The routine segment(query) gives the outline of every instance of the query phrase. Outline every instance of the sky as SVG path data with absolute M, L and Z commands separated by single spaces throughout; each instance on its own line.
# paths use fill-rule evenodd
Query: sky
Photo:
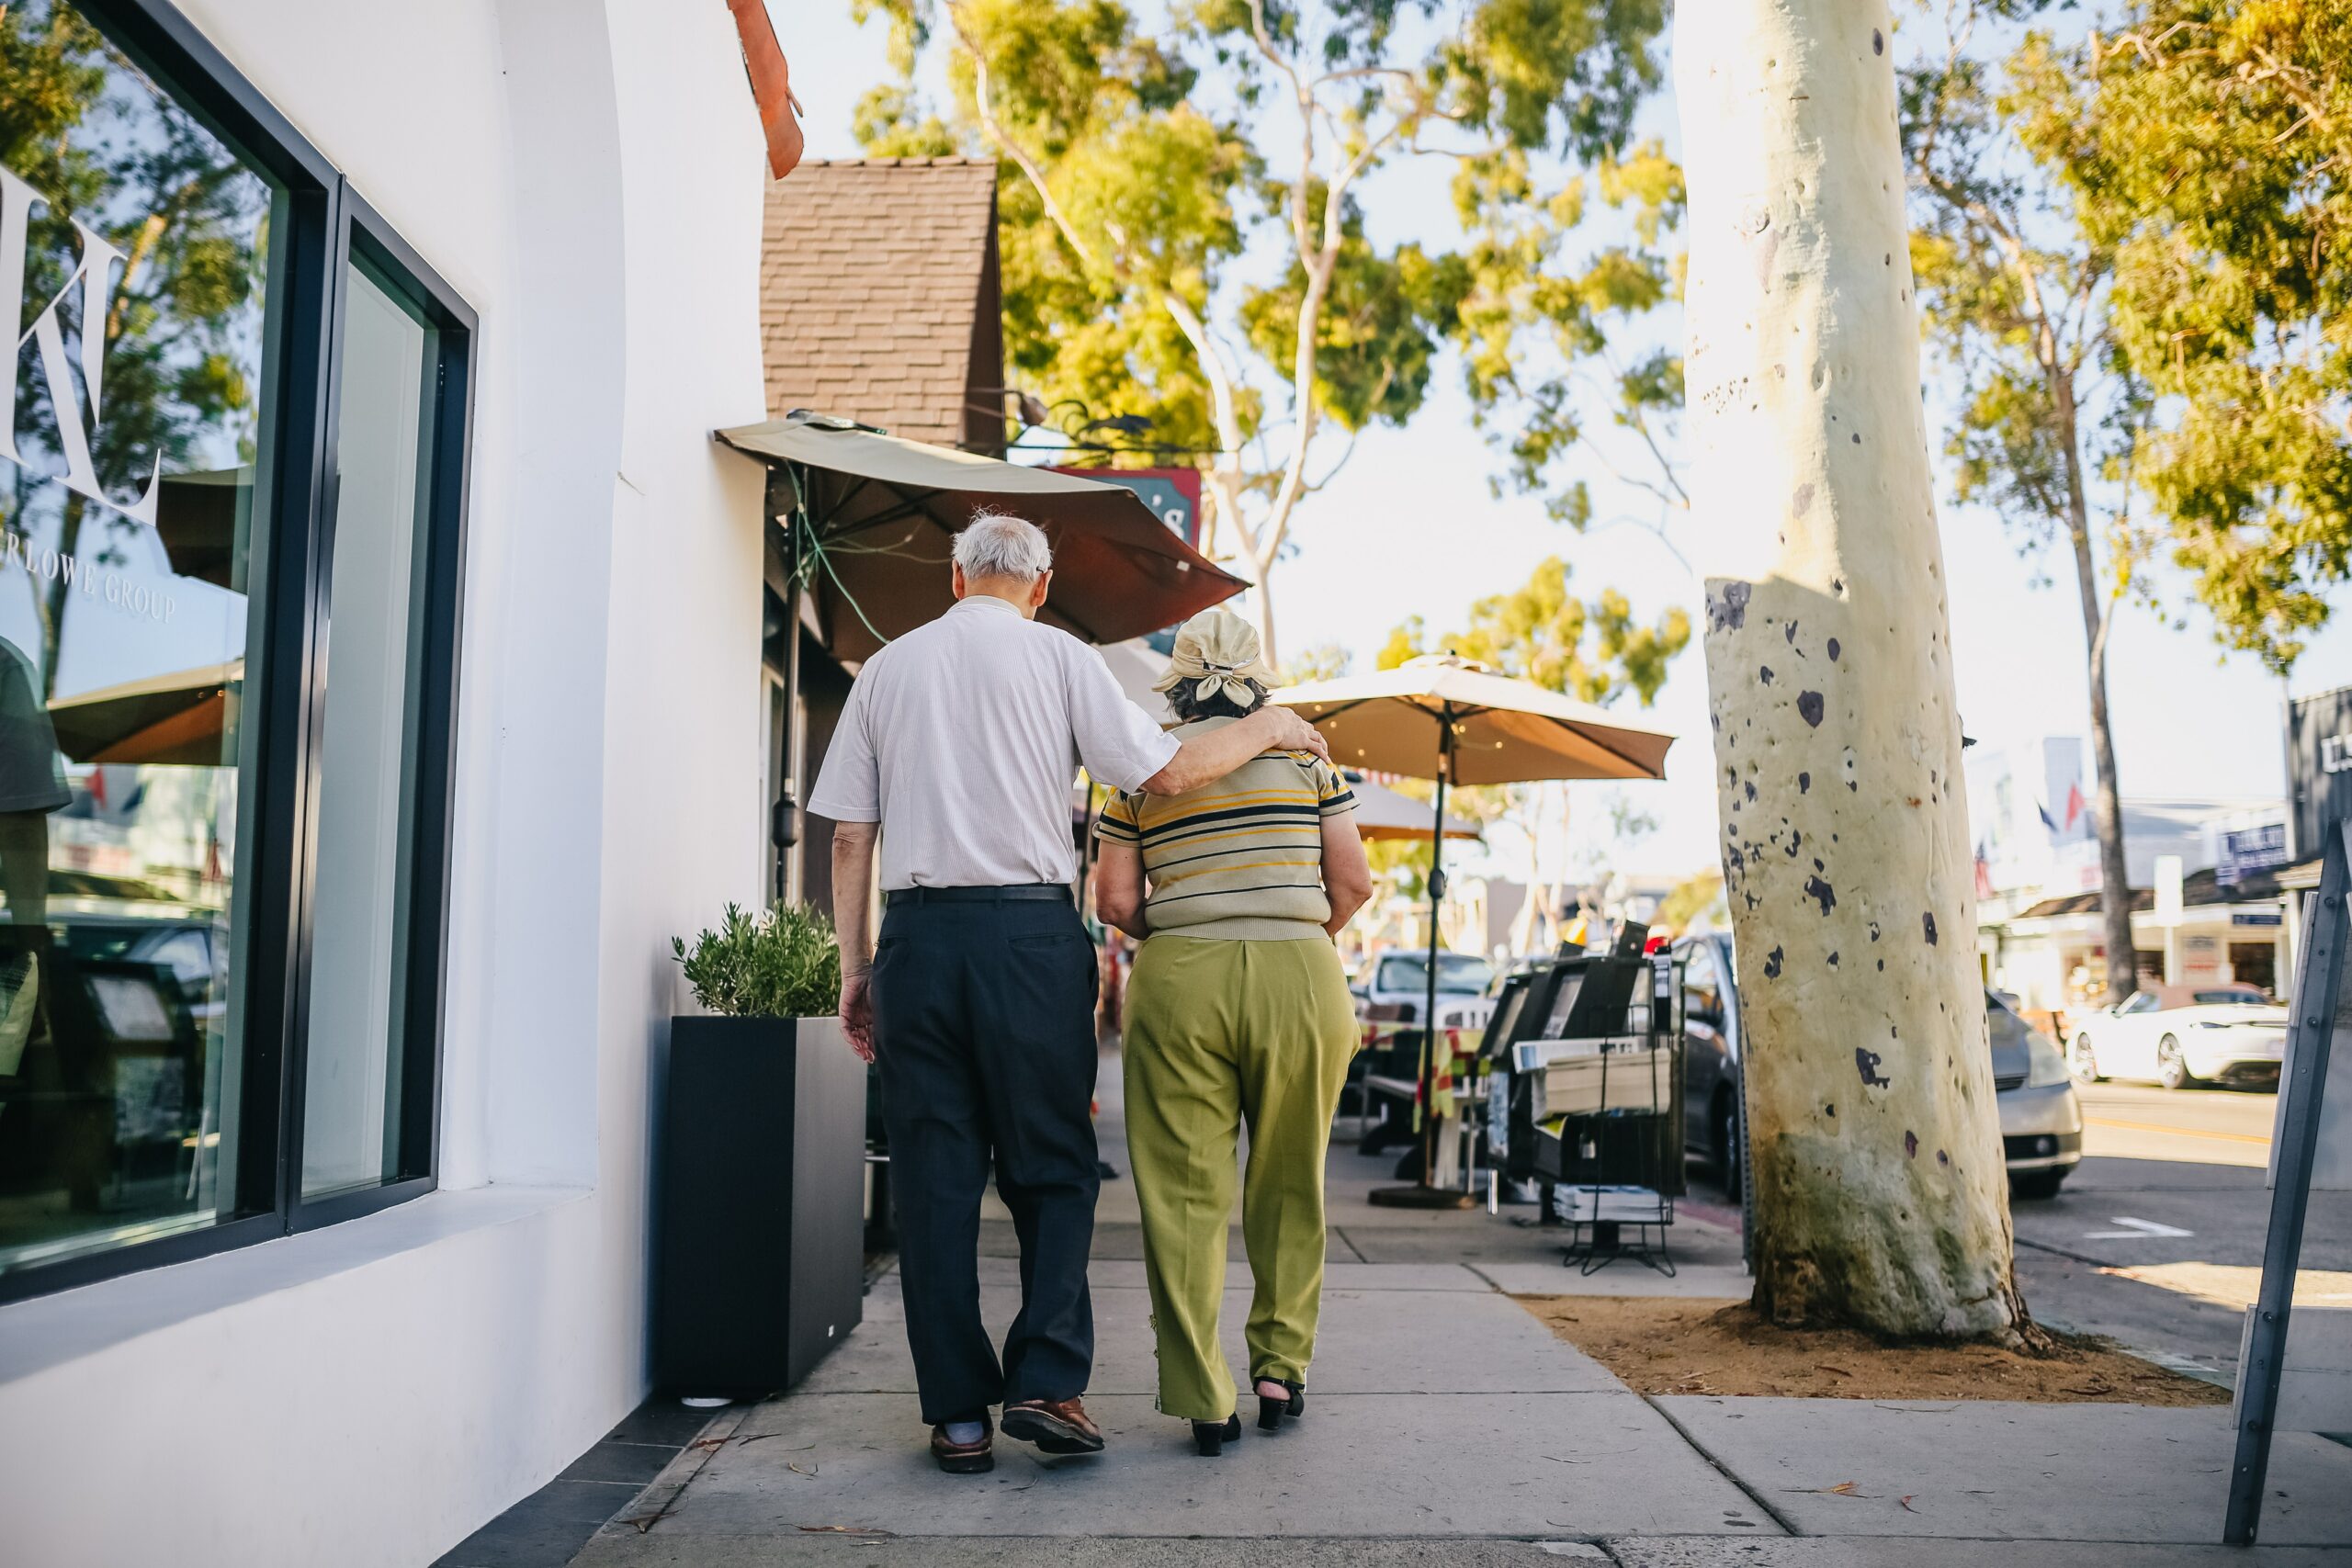
M 1701 586 L 1674 553 L 1643 528 L 1623 525 L 1578 533 L 1546 520 L 1539 498 L 1492 498 L 1493 455 L 1472 423 L 1457 365 L 1448 361 L 1433 378 L 1431 399 L 1405 431 L 1368 430 L 1345 468 L 1296 517 L 1296 555 L 1277 569 L 1277 615 L 1284 649 L 1337 642 L 1365 670 L 1392 627 L 1417 613 L 1437 628 L 1459 624 L 1472 600 L 1518 586 L 1547 555 L 1569 561 L 1572 587 L 1587 597 L 1613 585 L 1645 615 L 1674 604 L 1698 614 Z M 2110 708 L 2123 793 L 2132 796 L 2281 797 L 2284 790 L 2283 701 L 2352 682 L 2352 616 L 2344 615 L 2311 641 L 2286 687 L 2249 656 L 2225 654 L 2191 603 L 2182 628 L 2137 605 L 2119 608 L 2109 652 Z M 1965 732 L 1988 746 L 2087 731 L 2083 631 L 2069 563 L 2053 556 L 2022 556 L 1992 512 L 1953 504 L 1939 458 L 1939 511 L 1950 591 L 1954 671 Z M 1573 785 L 1571 852 L 1579 867 L 1608 859 L 1639 872 L 1698 871 L 1714 865 L 1717 826 L 1702 659 L 1694 636 L 1650 710 L 1626 709 L 1629 719 L 1678 734 L 1663 784 Z M 859 94 L 888 76 L 881 27 L 855 28 L 843 0 L 786 6 L 771 4 L 802 101 L 810 157 L 857 155 L 850 118 Z M 1453 236 L 1444 168 L 1427 163 L 1384 175 L 1365 195 L 1377 243 Z M 1610 792 L 1658 825 L 1636 842 L 1611 843 L 1605 839 Z M 1526 840 L 1496 834 L 1487 869 L 1525 875 Z M 1594 475 L 1599 515 L 1634 511 L 1639 499 Z M 1644 125 L 1672 141 L 1671 97 L 1661 97 Z M 2176 606 L 2187 600 L 2177 581 L 2161 581 Z M 1930 429 L 1939 424 L 1930 360 Z

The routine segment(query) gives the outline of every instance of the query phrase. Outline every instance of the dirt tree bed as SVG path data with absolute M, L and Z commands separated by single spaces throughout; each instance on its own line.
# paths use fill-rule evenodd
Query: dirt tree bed
M 1887 1345 L 1857 1331 L 1779 1329 L 1758 1316 L 1745 1300 L 1578 1296 L 1521 1296 L 1520 1303 L 1557 1335 L 1641 1393 L 1673 1395 L 1747 1395 L 1892 1400 L 1955 1399 L 2188 1406 L 2228 1403 L 2228 1390 L 2154 1365 L 2099 1340 L 2061 1337 L 2056 1355 L 2038 1359 L 1987 1346 Z

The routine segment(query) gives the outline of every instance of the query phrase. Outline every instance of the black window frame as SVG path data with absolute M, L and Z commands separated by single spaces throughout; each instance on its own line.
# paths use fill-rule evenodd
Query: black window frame
M 233 1210 L 200 1228 L 0 1272 L 0 1305 L 200 1258 L 373 1213 L 437 1187 L 459 651 L 479 335 L 477 313 L 310 141 L 167 0 L 66 0 L 235 154 L 282 187 L 284 234 L 271 249 L 263 400 L 267 459 L 254 477 L 254 549 L 248 589 L 256 606 L 242 722 L 254 728 L 243 817 L 255 831 L 236 897 L 243 906 L 241 1040 L 243 1077 Z M 414 797 L 409 849 L 409 909 L 398 1146 L 401 1176 L 381 1185 L 304 1200 L 300 1188 L 311 926 L 336 476 L 337 405 L 346 270 L 355 255 L 399 281 L 404 299 L 437 330 L 428 514 L 413 591 L 422 592 Z

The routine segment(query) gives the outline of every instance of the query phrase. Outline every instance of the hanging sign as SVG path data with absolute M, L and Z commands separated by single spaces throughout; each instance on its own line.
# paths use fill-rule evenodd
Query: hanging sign
M 1194 468 L 1110 468 L 1056 467 L 1050 470 L 1125 487 L 1136 491 L 1145 503 L 1191 547 L 1199 547 L 1202 492 L 1200 471 Z

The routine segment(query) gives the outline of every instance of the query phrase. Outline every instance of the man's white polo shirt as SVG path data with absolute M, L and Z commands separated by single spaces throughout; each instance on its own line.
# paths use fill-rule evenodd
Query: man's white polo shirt
M 1004 600 L 974 593 L 937 620 L 899 637 L 865 662 L 855 681 L 807 807 L 829 820 L 881 823 L 880 881 L 886 890 L 917 886 L 980 886 L 1071 882 L 1077 874 L 1069 792 L 1078 761 L 1106 786 L 1132 791 L 1165 766 L 1181 746 L 1123 694 L 1099 653 L 1065 631 L 1030 620 Z

